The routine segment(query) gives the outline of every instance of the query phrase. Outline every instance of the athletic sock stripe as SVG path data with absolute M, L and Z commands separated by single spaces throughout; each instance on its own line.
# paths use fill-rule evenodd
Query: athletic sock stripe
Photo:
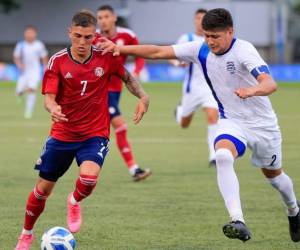
M 44 200 L 47 199 L 47 195 L 43 195 L 39 193 L 39 192 L 35 187 L 33 191 L 34 192 L 34 196 L 38 199 L 40 200 Z
M 115 130 L 115 133 L 117 133 L 127 130 L 128 127 L 127 124 L 124 124 L 122 125 Z
M 95 185 L 97 182 L 97 180 L 86 179 L 80 178 L 80 182 L 83 184 L 91 186 L 91 185 Z

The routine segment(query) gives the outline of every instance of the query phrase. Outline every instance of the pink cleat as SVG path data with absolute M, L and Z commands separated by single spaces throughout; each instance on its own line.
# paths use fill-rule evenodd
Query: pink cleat
M 81 211 L 80 204 L 73 205 L 71 202 L 72 193 L 71 192 L 68 196 L 67 201 L 67 224 L 70 231 L 70 232 L 75 233 L 79 231 L 80 229 L 81 224 L 82 220 L 81 215 Z
M 18 240 L 17 246 L 16 246 L 15 250 L 30 250 L 30 247 L 34 239 L 34 237 L 31 233 L 30 235 L 26 234 L 21 234 Z

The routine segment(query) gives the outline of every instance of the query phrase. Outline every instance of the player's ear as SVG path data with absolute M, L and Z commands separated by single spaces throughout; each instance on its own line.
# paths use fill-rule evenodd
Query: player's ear
M 70 26 L 67 30 L 69 38 L 71 38 L 71 34 L 72 30 Z

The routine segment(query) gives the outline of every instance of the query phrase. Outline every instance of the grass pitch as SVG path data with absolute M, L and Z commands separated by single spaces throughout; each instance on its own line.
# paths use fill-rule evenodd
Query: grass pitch
M 149 111 L 140 125 L 134 126 L 131 120 L 136 99 L 124 91 L 121 107 L 129 125 L 129 135 L 135 157 L 142 168 L 150 167 L 154 173 L 147 181 L 134 184 L 116 148 L 113 133 L 108 155 L 97 187 L 93 195 L 83 202 L 83 224 L 80 233 L 75 235 L 78 250 L 100 250 L 121 249 L 136 250 L 151 249 L 155 250 L 228 249 L 300 249 L 300 243 L 294 243 L 289 239 L 287 219 L 279 196 L 267 182 L 259 170 L 251 166 L 248 153 L 235 163 L 241 186 L 241 197 L 246 221 L 253 234 L 253 238 L 245 244 L 237 240 L 227 239 L 222 232 L 222 225 L 228 221 L 228 216 L 217 187 L 215 169 L 207 167 L 206 124 L 200 111 L 189 129 L 183 130 L 174 122 L 173 111 L 181 95 L 181 84 L 144 84 L 151 97 L 151 103 Z M 49 115 L 43 108 L 41 95 L 39 97 L 35 117 L 29 121 L 23 119 L 23 105 L 18 105 L 14 96 L 14 86 L 10 84 L 0 84 L 0 156 L 0 250 L 10 250 L 14 248 L 23 223 L 24 208 L 28 193 L 32 190 L 38 173 L 33 170 L 33 165 L 38 158 L 44 142 L 48 134 L 50 123 Z M 300 179 L 299 170 L 300 158 L 299 149 L 300 133 L 299 129 L 300 119 L 299 105 L 300 95 L 300 85 L 282 84 L 279 89 L 271 98 L 281 126 L 283 137 L 283 163 L 286 171 L 293 179 L 296 192 L 300 198 Z M 65 176 L 61 178 L 48 201 L 44 214 L 40 218 L 35 227 L 36 240 L 33 245 L 33 250 L 38 250 L 42 233 L 53 226 L 66 226 L 66 197 L 73 189 L 78 170 L 74 163 Z

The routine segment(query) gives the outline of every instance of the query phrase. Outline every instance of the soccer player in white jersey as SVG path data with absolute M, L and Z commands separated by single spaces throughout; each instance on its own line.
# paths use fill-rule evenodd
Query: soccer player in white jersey
M 183 84 L 181 103 L 177 107 L 175 112 L 177 121 L 183 129 L 189 127 L 195 112 L 201 107 L 206 116 L 208 127 L 207 135 L 209 154 L 209 166 L 215 166 L 215 158 L 214 141 L 218 118 L 218 106 L 213 96 L 209 87 L 206 83 L 206 81 L 202 71 L 196 64 L 191 62 L 187 64 L 178 60 L 170 60 L 170 63 L 176 66 L 186 67 L 186 73 Z M 208 11 L 204 9 L 197 9 L 194 15 L 194 20 L 195 32 L 184 34 L 178 39 L 177 44 L 180 44 L 193 41 L 198 41 L 202 42 L 204 40 L 203 36 L 202 21 L 203 17 Z
M 17 82 L 16 92 L 18 96 L 23 96 L 21 95 L 26 94 L 26 101 L 24 117 L 28 119 L 32 117 L 33 112 L 36 100 L 36 92 L 41 76 L 41 59 L 43 64 L 44 68 L 46 68 L 48 59 L 48 53 L 44 45 L 41 41 L 37 40 L 37 29 L 33 26 L 28 26 L 24 32 L 24 40 L 17 43 L 13 53 L 14 61 L 20 72 L 20 76 Z
M 289 225 L 289 230 L 292 241 L 300 242 L 300 226 L 299 203 L 296 199 L 292 181 L 282 168 L 281 142 L 282 144 L 281 133 L 270 101 L 267 96 L 276 91 L 277 85 L 271 76 L 267 65 L 252 44 L 246 41 L 234 38 L 233 22 L 230 13 L 225 9 L 218 8 L 208 11 L 204 17 L 202 24 L 205 36 L 205 42 L 193 42 L 180 45 L 166 46 L 145 45 L 133 46 L 117 46 L 104 39 L 101 46 L 104 50 L 103 53 L 112 50 L 115 55 L 122 53 L 152 59 L 177 59 L 198 64 L 202 69 L 206 79 L 218 104 L 220 116 L 215 142 L 217 174 L 218 185 L 231 219 L 231 221 L 222 228 L 226 237 L 239 239 L 243 241 L 248 241 L 251 237 L 250 230 L 246 227 L 240 200 L 239 183 L 234 168 L 234 160 L 243 155 L 247 147 L 252 151 L 251 161 L 254 166 L 261 168 L 262 172 L 270 183 L 280 194 L 286 206 Z

